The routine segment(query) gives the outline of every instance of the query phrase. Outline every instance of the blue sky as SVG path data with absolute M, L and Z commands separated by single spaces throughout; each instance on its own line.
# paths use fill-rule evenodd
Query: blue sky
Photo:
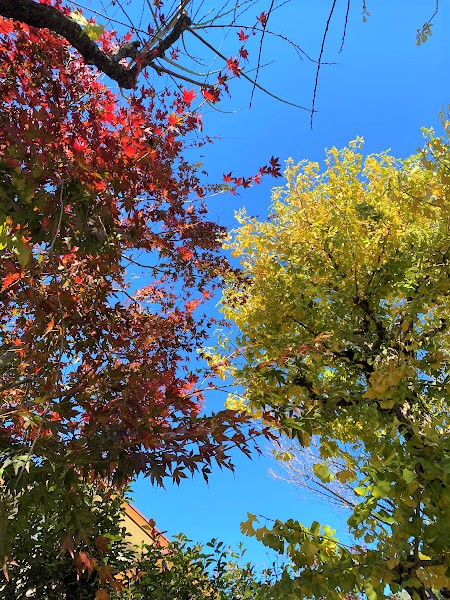
M 231 85 L 231 98 L 218 105 L 221 112 L 206 106 L 202 108 L 205 133 L 217 139 L 214 144 L 205 146 L 203 161 L 213 180 L 230 170 L 239 176 L 252 174 L 273 155 L 283 161 L 290 157 L 297 161 L 304 159 L 323 161 L 325 147 L 342 147 L 357 136 L 365 138 L 365 153 L 379 152 L 390 148 L 395 155 L 406 158 L 422 144 L 421 126 L 438 125 L 437 114 L 450 102 L 450 38 L 449 34 L 450 10 L 448 3 L 441 2 L 439 13 L 433 21 L 433 35 L 426 44 L 417 47 L 415 41 L 416 30 L 434 13 L 435 0 L 367 0 L 367 8 L 372 14 L 366 23 L 362 23 L 361 2 L 353 1 L 343 51 L 339 53 L 347 0 L 337 0 L 323 59 L 340 63 L 322 66 L 317 93 L 316 113 L 311 131 L 308 112 L 285 105 L 257 91 L 249 110 L 251 86 L 242 80 L 234 80 Z M 301 501 L 295 488 L 270 477 L 267 472 L 273 462 L 271 458 L 255 456 L 252 461 L 236 455 L 236 474 L 214 469 L 208 485 L 199 477 L 186 481 L 179 487 L 168 484 L 165 490 L 152 488 L 148 481 L 139 481 L 134 487 L 135 504 L 147 517 L 155 519 L 158 527 L 171 535 L 181 531 L 195 540 L 206 541 L 214 536 L 233 546 L 242 540 L 248 548 L 248 558 L 262 564 L 266 561 L 264 548 L 253 540 L 240 536 L 239 525 L 248 512 L 283 519 L 293 517 L 308 525 L 315 519 L 344 531 L 343 519 L 311 498 Z M 261 72 L 259 81 L 277 95 L 303 105 L 311 105 L 316 67 L 307 61 L 301 61 L 289 46 L 267 36 L 263 50 L 263 62 L 274 61 Z M 293 0 L 272 14 L 268 28 L 293 40 L 312 56 L 318 56 L 331 0 Z M 245 205 L 249 213 L 264 218 L 269 207 L 271 186 L 281 182 L 268 179 L 261 185 L 245 191 L 239 196 L 221 196 L 210 199 L 211 217 L 230 227 L 234 226 L 234 211 Z M 207 407 L 214 411 L 222 407 L 224 397 L 212 394 L 207 400 Z

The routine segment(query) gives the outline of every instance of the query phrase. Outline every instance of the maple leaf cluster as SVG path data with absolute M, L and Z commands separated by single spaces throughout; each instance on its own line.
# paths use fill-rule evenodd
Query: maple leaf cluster
M 231 193 L 235 193 L 237 188 L 240 187 L 247 188 L 254 184 L 259 184 L 264 175 L 269 175 L 275 178 L 281 177 L 281 166 L 278 158 L 271 157 L 269 164 L 262 166 L 255 175 L 248 177 L 236 177 L 230 172 L 222 175 L 224 183 L 231 187 L 227 188 Z
M 247 420 L 228 410 L 207 417 L 200 414 L 203 399 L 196 375 L 191 373 L 186 361 L 208 335 L 208 320 L 197 311 L 227 266 L 219 252 L 224 230 L 206 218 L 204 197 L 208 190 L 184 156 L 190 133 L 198 130 L 200 118 L 187 110 L 195 95 L 192 90 L 158 94 L 149 87 L 135 92 L 126 103 L 119 101 L 68 48 L 64 41 L 49 32 L 4 20 L 0 24 L 0 95 L 4 104 L 0 117 L 0 182 L 3 201 L 0 210 L 0 295 L 0 375 L 1 455 L 27 457 L 19 473 L 20 488 L 29 482 L 30 464 L 74 473 L 91 481 L 100 476 L 119 486 L 142 472 L 161 485 L 164 477 L 180 478 L 199 469 L 207 478 L 212 460 L 231 467 L 226 449 L 236 445 L 248 453 L 248 440 L 241 429 Z M 135 263 L 143 264 L 147 273 L 144 287 L 137 289 L 129 270 L 139 271 Z
M 213 368 L 207 373 L 194 360 L 207 338 L 212 321 L 202 308 L 229 267 L 220 250 L 226 231 L 207 217 L 206 196 L 258 183 L 263 175 L 279 176 L 279 161 L 273 158 L 252 177 L 225 176 L 230 185 L 204 183 L 204 173 L 185 159 L 187 149 L 210 141 L 199 139 L 203 119 L 193 105 L 199 94 L 208 102 L 219 102 L 221 90 L 227 91 L 228 72 L 218 74 L 217 85 L 200 87 L 199 93 L 183 87 L 158 92 L 146 83 L 124 100 L 115 96 L 61 36 L 0 17 L 0 196 L 0 482 L 0 530 L 3 516 L 9 527 L 0 544 L 0 561 L 6 576 L 14 557 L 13 540 L 27 538 L 26 524 L 32 514 L 56 514 L 64 531 L 61 551 L 72 556 L 77 573 L 97 571 L 101 586 L 108 584 L 88 544 L 93 515 L 85 491 L 94 489 L 97 495 L 122 494 L 128 483 L 142 473 L 161 486 L 167 477 L 177 482 L 199 470 L 207 480 L 213 462 L 232 469 L 229 450 L 236 447 L 248 455 L 256 437 L 269 431 L 254 431 L 247 416 L 229 409 L 206 415 L 201 380 L 206 390 L 212 387 Z M 106 30 L 97 41 L 104 52 L 111 54 L 117 43 L 114 33 Z M 230 76 L 240 75 L 238 59 L 227 62 Z M 47 3 L 68 15 L 59 1 Z

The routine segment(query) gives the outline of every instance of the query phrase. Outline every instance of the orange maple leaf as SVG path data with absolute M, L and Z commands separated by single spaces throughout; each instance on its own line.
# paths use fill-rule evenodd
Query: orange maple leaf
M 44 332 L 44 335 L 48 333 L 53 329 L 54 325 L 54 318 L 52 317 L 46 328 Z
M 12 20 L 2 18 L 0 21 L 0 33 L 4 34 L 8 34 L 12 32 L 14 29 L 14 25 Z
M 23 275 L 22 273 L 13 273 L 6 275 L 6 276 L 3 281 L 2 290 L 0 291 L 3 291 L 12 285 L 16 280 L 20 279 Z

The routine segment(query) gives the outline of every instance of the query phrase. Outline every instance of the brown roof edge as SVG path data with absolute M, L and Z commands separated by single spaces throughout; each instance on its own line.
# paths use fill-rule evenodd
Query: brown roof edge
M 124 504 L 125 513 L 143 532 L 143 533 L 149 537 L 154 541 L 158 541 L 162 547 L 166 547 L 169 545 L 170 541 L 164 534 L 149 522 L 149 521 L 136 507 L 129 503 Z

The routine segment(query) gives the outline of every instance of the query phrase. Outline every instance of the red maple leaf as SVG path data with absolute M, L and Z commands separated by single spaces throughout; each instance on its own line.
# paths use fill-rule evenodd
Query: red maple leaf
M 269 162 L 273 169 L 274 168 L 280 168 L 279 157 L 274 157 L 272 156 Z
M 0 18 L 0 34 L 4 34 L 6 35 L 10 33 L 14 30 L 14 24 L 12 20 L 8 19 Z
M 265 12 L 263 11 L 257 18 L 257 19 L 262 25 L 264 29 L 266 26 L 268 17 L 267 16 Z
M 281 177 L 281 168 L 278 157 L 271 157 L 271 158 L 269 162 L 270 166 L 266 167 L 266 173 L 271 175 L 274 177 Z
M 248 54 L 249 54 L 247 50 L 243 47 L 241 47 L 239 51 L 240 56 L 245 60 L 249 59 L 248 58 Z
M 185 304 L 186 309 L 188 313 L 192 313 L 199 305 L 200 304 L 200 300 L 196 299 L 192 299 L 194 300 L 187 301 Z
M 138 151 L 133 141 L 134 140 L 127 139 L 123 139 L 122 141 L 122 145 L 123 151 L 126 156 L 130 158 L 134 158 L 137 155 Z
M 247 40 L 249 36 L 246 34 L 245 33 L 242 27 L 238 33 L 238 37 L 240 41 L 245 41 Z
M 84 153 L 87 149 L 87 145 L 85 140 L 79 139 L 80 140 L 75 140 L 73 144 L 73 150 L 78 153 Z
M 220 85 L 224 85 L 228 79 L 228 76 L 225 74 L 221 74 L 223 73 L 219 72 L 217 80 L 219 84 Z
M 231 56 L 227 61 L 227 66 L 230 71 L 236 76 L 239 77 L 241 68 L 239 67 L 239 63 L 237 59 L 233 59 Z
M 192 259 L 194 255 L 192 251 L 187 248 L 183 246 L 179 248 L 178 249 L 179 254 L 180 253 L 182 260 L 186 262 Z
M 178 124 L 183 119 L 179 116 L 178 116 L 173 112 L 169 115 L 168 120 L 169 126 L 173 127 L 174 126 Z
M 183 100 L 186 104 L 190 105 L 192 102 L 197 96 L 197 95 L 193 89 L 189 90 L 183 89 Z
M 210 102 L 215 103 L 219 101 L 220 94 L 220 90 L 219 89 L 210 87 L 211 88 L 202 88 L 201 92 L 203 96 L 206 100 Z

